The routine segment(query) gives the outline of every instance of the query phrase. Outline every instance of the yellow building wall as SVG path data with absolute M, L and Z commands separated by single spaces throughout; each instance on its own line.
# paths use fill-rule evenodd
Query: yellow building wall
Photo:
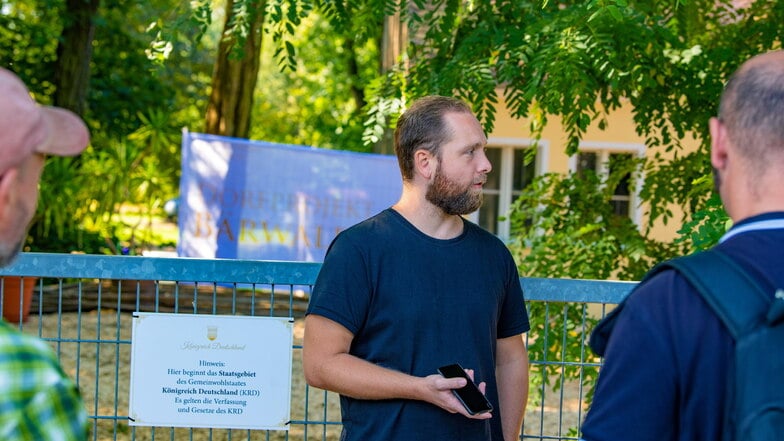
M 609 114 L 606 119 L 608 123 L 605 130 L 599 129 L 595 123 L 587 130 L 582 140 L 585 145 L 596 146 L 606 145 L 610 146 L 637 145 L 644 146 L 645 140 L 636 133 L 633 118 L 631 106 L 623 106 Z M 567 173 L 569 169 L 569 157 L 566 153 L 566 133 L 561 124 L 560 117 L 550 116 L 541 136 L 540 143 L 546 146 L 547 155 L 542 172 L 550 172 Z M 533 136 L 530 130 L 530 119 L 514 119 L 502 101 L 496 108 L 497 112 L 494 127 L 488 135 L 491 144 L 494 139 L 517 139 L 522 141 L 531 140 Z M 666 225 L 659 221 L 651 228 L 651 237 L 661 241 L 670 241 L 677 237 L 677 232 L 681 226 L 682 211 L 673 204 L 672 208 L 674 216 Z M 687 149 L 696 149 L 699 145 L 694 139 L 683 141 Z M 647 207 L 643 204 L 641 225 L 647 225 Z M 645 149 L 645 155 L 649 157 L 656 153 L 651 149 Z

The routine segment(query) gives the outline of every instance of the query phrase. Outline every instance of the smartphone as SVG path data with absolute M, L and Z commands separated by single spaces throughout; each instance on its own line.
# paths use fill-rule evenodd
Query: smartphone
M 463 405 L 470 415 L 475 415 L 492 411 L 493 409 L 492 405 L 474 383 L 462 367 L 458 364 L 451 364 L 445 366 L 439 367 L 438 371 L 443 377 L 448 378 L 461 377 L 466 379 L 467 383 L 464 387 L 457 389 L 453 389 L 453 393 Z

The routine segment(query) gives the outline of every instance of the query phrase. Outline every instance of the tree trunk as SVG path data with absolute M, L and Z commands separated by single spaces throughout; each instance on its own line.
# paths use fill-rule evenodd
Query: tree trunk
M 381 72 L 384 74 L 391 70 L 396 64 L 403 53 L 408 41 L 408 25 L 401 20 L 401 14 L 398 10 L 394 15 L 385 17 L 384 22 L 383 33 L 381 45 Z M 394 154 L 394 150 L 393 129 L 386 128 L 383 137 L 374 145 L 373 152 L 381 154 Z
M 54 70 L 54 82 L 56 90 L 53 99 L 54 105 L 69 109 L 81 116 L 84 115 L 86 99 L 90 75 L 90 63 L 92 55 L 92 46 L 95 30 L 95 18 L 101 0 L 67 0 L 65 23 L 57 49 L 57 57 Z
M 227 0 L 226 10 L 227 14 L 212 79 L 212 89 L 206 113 L 205 133 L 242 138 L 249 138 L 250 120 L 253 98 L 253 93 L 256 85 L 260 62 L 261 42 L 265 3 L 264 1 L 246 1 L 251 7 L 248 33 L 241 47 L 237 46 L 238 41 L 231 29 L 235 16 L 234 0 Z
M 366 104 L 365 92 L 363 88 L 359 86 L 360 78 L 359 66 L 355 49 L 355 43 L 353 35 L 346 33 L 343 46 L 347 54 L 347 69 L 349 77 L 352 79 L 350 86 L 355 105 L 355 112 L 358 116 L 362 111 Z
M 386 73 L 395 66 L 403 52 L 408 42 L 408 25 L 401 20 L 401 14 L 398 10 L 394 15 L 385 17 L 384 23 L 381 52 L 382 62 L 381 61 L 382 73 Z

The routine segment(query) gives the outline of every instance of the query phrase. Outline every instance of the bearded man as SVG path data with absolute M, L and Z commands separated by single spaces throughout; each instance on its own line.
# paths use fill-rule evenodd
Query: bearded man
M 340 233 L 330 245 L 312 293 L 305 322 L 303 365 L 307 382 L 312 386 L 340 393 L 343 428 L 342 441 L 425 441 L 511 441 L 519 438 L 528 390 L 528 356 L 522 336 L 530 328 L 516 264 L 503 241 L 462 217 L 481 207 L 483 185 L 492 166 L 485 153 L 487 139 L 480 124 L 465 102 L 449 97 L 431 96 L 417 100 L 399 118 L 395 133 L 395 149 L 404 183 L 401 198 L 392 207 Z M 492 405 L 492 412 L 470 413 L 452 392 L 467 385 L 466 378 L 444 378 L 436 372 L 439 367 L 455 363 L 465 367 Z

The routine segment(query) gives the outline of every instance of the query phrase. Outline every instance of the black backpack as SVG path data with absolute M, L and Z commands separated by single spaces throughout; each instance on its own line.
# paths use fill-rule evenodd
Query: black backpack
M 728 378 L 728 391 L 723 440 L 746 441 L 767 441 L 784 439 L 784 290 L 778 289 L 772 298 L 736 263 L 724 253 L 714 249 L 664 262 L 652 269 L 644 278 L 643 282 L 663 270 L 675 269 L 696 289 L 729 331 L 735 342 L 735 351 Z M 591 335 L 589 344 L 597 355 L 603 356 L 617 316 L 625 302 L 621 302 L 618 307 L 609 313 L 597 326 Z

